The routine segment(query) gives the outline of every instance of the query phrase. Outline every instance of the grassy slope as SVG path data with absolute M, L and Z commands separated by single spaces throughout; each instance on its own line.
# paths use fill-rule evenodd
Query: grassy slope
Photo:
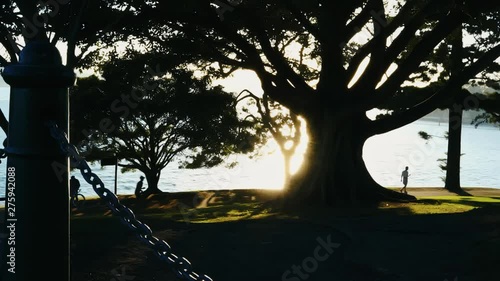
M 301 265 L 302 261 L 313 253 L 318 244 L 317 238 L 330 236 L 342 245 L 341 249 L 324 262 L 320 263 L 317 270 L 307 275 L 309 280 L 433 280 L 453 280 L 454 276 L 459 276 L 459 280 L 487 280 L 488 276 L 497 272 L 498 254 L 500 247 L 500 196 L 417 196 L 419 201 L 408 204 L 384 203 L 377 209 L 338 210 L 314 208 L 297 213 L 286 213 L 264 202 L 277 196 L 277 191 L 242 191 L 183 193 L 153 196 L 146 204 L 138 202 L 131 196 L 120 196 L 121 202 L 133 209 L 139 219 L 152 227 L 154 235 L 169 242 L 175 252 L 187 257 L 194 265 L 195 270 L 207 273 L 216 280 L 282 280 L 282 274 L 294 264 Z M 137 280 L 176 280 L 171 272 L 152 253 L 97 200 L 88 200 L 85 210 L 72 212 L 72 261 L 73 281 L 88 280 L 109 280 L 117 278 L 116 274 L 125 270 L 127 275 Z

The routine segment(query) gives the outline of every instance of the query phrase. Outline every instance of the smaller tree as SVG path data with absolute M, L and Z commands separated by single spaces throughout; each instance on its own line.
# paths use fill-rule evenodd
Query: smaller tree
M 269 97 L 265 92 L 261 98 L 257 96 L 245 88 L 238 96 L 239 101 L 249 98 L 252 100 L 251 105 L 255 105 L 257 117 L 246 109 L 246 111 L 253 120 L 258 120 L 261 124 L 264 130 L 268 132 L 277 143 L 284 160 L 284 168 L 285 184 L 288 183 L 292 175 L 291 170 L 292 158 L 295 154 L 301 139 L 301 127 L 302 123 L 298 116 L 278 103 L 269 98 Z
M 104 79 L 93 77 L 80 80 L 71 93 L 73 130 L 77 132 L 75 138 L 87 138 L 89 145 L 85 146 L 88 160 L 96 160 L 112 154 L 126 161 L 119 164 L 123 171 L 136 169 L 144 173 L 147 183 L 146 195 L 162 192 L 158 187 L 161 171 L 175 159 L 185 168 L 211 167 L 223 163 L 224 157 L 232 153 L 246 153 L 253 149 L 253 138 L 249 132 L 254 123 L 248 120 L 239 120 L 236 108 L 236 101 L 233 95 L 223 91 L 221 87 L 211 87 L 209 79 L 196 79 L 191 72 L 176 70 L 163 77 L 147 77 L 147 70 L 136 60 L 124 60 L 104 66 L 102 75 Z M 141 79 L 145 83 L 133 83 Z
M 418 134 L 421 138 L 427 141 L 433 138 L 433 137 L 444 138 L 447 140 L 449 139 L 449 133 L 445 132 L 444 136 L 441 136 L 431 135 L 424 131 L 419 131 Z M 438 166 L 441 170 L 442 171 L 446 173 L 447 169 L 447 158 L 438 158 L 437 161 L 439 164 Z M 445 184 L 446 182 L 446 177 L 442 175 L 441 179 Z M 456 192 L 461 193 L 466 193 L 461 188 L 460 191 L 456 191 Z M 461 152 L 460 157 L 466 154 Z M 446 151 L 445 153 L 446 157 L 448 154 Z

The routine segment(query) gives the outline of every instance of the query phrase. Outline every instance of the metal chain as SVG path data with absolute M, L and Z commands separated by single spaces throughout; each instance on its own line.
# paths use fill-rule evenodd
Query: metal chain
M 6 149 L 5 147 L 3 148 L 1 148 L 0 151 L 0 163 L 2 163 L 1 159 L 6 158 L 7 158 L 7 154 Z M 5 145 L 3 146 L 7 146 L 6 145 L 7 138 L 6 138 L 3 143 Z M 1 109 L 0 112 L 1 114 Z
M 149 226 L 136 219 L 135 215 L 132 210 L 120 203 L 116 195 L 112 193 L 109 189 L 105 188 L 104 184 L 100 178 L 92 171 L 85 159 L 81 157 L 76 147 L 68 142 L 68 139 L 64 131 L 60 130 L 55 122 L 48 122 L 51 135 L 58 143 L 61 149 L 70 159 L 71 163 L 75 163 L 76 167 L 80 170 L 85 181 L 92 185 L 93 189 L 115 215 L 119 216 L 122 222 L 129 227 L 144 244 L 148 245 L 161 260 L 169 265 L 179 279 L 194 281 L 213 281 L 213 279 L 206 275 L 199 275 L 193 271 L 191 263 L 185 258 L 174 254 L 170 245 L 165 241 L 153 236 L 152 231 Z
M 0 163 L 2 163 L 1 159 L 6 158 L 7 158 L 7 154 L 5 150 L 5 148 L 1 148 L 3 149 L 0 149 Z

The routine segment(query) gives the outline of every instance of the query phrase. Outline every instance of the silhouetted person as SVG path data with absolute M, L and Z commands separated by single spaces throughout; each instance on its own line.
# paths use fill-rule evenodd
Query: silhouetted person
M 405 192 L 403 193 L 408 194 L 406 189 L 408 181 L 409 174 L 408 169 L 409 169 L 408 166 L 406 166 L 401 175 L 401 181 L 403 182 L 404 186 L 400 191 L 401 192 Z
M 73 200 L 78 201 L 77 195 L 79 191 L 80 187 L 80 183 L 78 179 L 75 178 L 75 176 L 71 176 L 70 181 L 70 195 Z
M 144 176 L 140 176 L 140 180 L 137 184 L 136 186 L 135 193 L 136 198 L 140 198 L 141 197 L 143 192 L 142 192 Z

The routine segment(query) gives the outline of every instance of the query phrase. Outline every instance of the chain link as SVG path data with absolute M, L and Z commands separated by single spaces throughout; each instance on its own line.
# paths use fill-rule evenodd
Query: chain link
M 6 149 L 0 149 L 0 163 L 2 163 L 1 159 L 7 158 L 7 154 L 5 150 Z
M 104 186 L 102 181 L 92 170 L 86 161 L 80 155 L 77 148 L 68 142 L 67 134 L 60 130 L 55 122 L 48 122 L 47 126 L 49 126 L 51 135 L 58 143 L 62 152 L 70 158 L 70 162 L 76 166 L 80 171 L 85 181 L 92 185 L 93 189 L 97 194 L 106 204 L 111 211 L 120 218 L 123 223 L 135 232 L 140 241 L 149 246 L 160 260 L 167 263 L 179 279 L 194 281 L 213 281 L 213 279 L 206 275 L 200 275 L 193 272 L 191 263 L 186 258 L 178 256 L 174 254 L 170 245 L 165 241 L 154 236 L 150 227 L 137 219 L 133 211 L 119 202 L 117 196 Z
M 0 163 L 2 163 L 1 159 L 7 158 L 7 153 L 5 148 L 6 147 L 0 149 Z M 4 141 L 4 145 L 6 146 L 7 137 Z M 1 113 L 1 109 L 0 111 Z

